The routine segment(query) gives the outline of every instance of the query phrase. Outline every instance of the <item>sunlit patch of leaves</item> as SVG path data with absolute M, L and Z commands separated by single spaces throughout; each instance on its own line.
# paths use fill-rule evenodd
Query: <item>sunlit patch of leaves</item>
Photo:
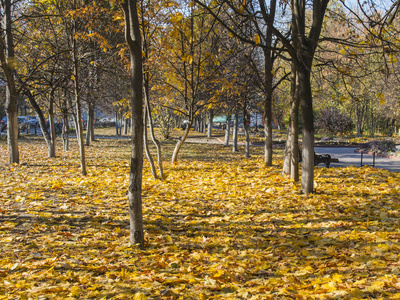
M 399 242 L 400 174 L 372 168 L 316 168 L 314 195 L 299 194 L 299 185 L 281 175 L 282 150 L 276 150 L 274 167 L 265 167 L 262 158 L 262 147 L 254 148 L 255 154 L 248 160 L 244 160 L 242 154 L 231 154 L 230 149 L 217 145 L 188 144 L 184 146 L 181 161 L 177 164 L 166 163 L 167 181 L 153 181 L 146 162 L 143 183 L 143 199 L 146 234 L 146 250 L 140 250 L 129 245 L 129 222 L 127 209 L 127 188 L 129 173 L 129 140 L 99 140 L 87 149 L 89 176 L 80 176 L 77 144 L 66 154 L 59 147 L 57 159 L 47 159 L 44 142 L 25 140 L 20 143 L 21 165 L 6 165 L 6 143 L 0 143 L 2 163 L 0 177 L 0 298 L 19 299 L 35 299 L 42 296 L 48 299 L 86 298 L 141 299 L 393 299 L 400 296 Z M 163 145 L 169 157 L 173 147 L 171 143 Z

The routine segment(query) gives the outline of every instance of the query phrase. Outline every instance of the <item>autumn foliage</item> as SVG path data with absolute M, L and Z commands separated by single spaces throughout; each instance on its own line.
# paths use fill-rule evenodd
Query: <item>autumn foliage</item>
M 276 151 L 276 166 L 265 167 L 260 146 L 249 160 L 243 160 L 242 154 L 234 154 L 220 145 L 189 144 L 184 147 L 179 164 L 166 164 L 168 178 L 163 182 L 153 180 L 146 162 L 143 183 L 143 196 L 146 250 L 129 246 L 129 228 L 127 192 L 130 148 L 128 140 L 100 140 L 87 149 L 88 177 L 80 175 L 78 147 L 72 143 L 72 150 L 66 153 L 57 148 L 58 158 L 47 158 L 47 149 L 44 141 L 22 139 L 20 145 L 21 165 L 6 165 L 6 141 L 0 141 L 1 165 L 0 178 L 0 299 L 260 299 L 400 299 L 399 234 L 399 174 L 371 168 L 315 168 L 315 194 L 300 195 L 299 186 L 281 175 L 282 152 Z M 166 157 L 172 150 L 173 144 L 165 143 Z

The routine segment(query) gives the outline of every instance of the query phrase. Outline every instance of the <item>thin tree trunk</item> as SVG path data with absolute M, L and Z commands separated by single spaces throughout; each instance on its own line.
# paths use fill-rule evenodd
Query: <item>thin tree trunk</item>
M 144 134 L 144 138 L 143 140 L 144 144 L 144 148 L 147 159 L 150 165 L 152 176 L 154 180 L 158 179 L 156 168 L 155 166 L 153 157 L 149 149 L 148 142 L 147 125 L 148 121 L 147 117 L 148 117 L 147 109 L 145 106 L 144 117 L 144 131 L 143 129 Z
M 238 116 L 237 112 L 235 112 L 234 121 L 233 134 L 232 141 L 233 145 L 232 152 L 237 152 L 238 150 Z
M 88 146 L 90 145 L 90 141 L 94 141 L 94 104 L 90 102 L 88 102 L 88 116 L 86 132 L 86 146 Z
M 183 144 L 187 138 L 189 134 L 192 125 L 193 119 L 193 117 L 190 117 L 183 135 L 184 136 L 180 137 L 174 149 L 171 161 L 173 162 L 171 163 L 177 163 L 178 155 L 181 148 Z
M 226 126 L 225 135 L 224 146 L 227 147 L 229 146 L 230 133 L 231 125 L 231 114 L 228 114 L 227 117 Z
M 124 123 L 124 135 L 127 135 L 128 133 L 128 129 L 129 119 L 127 118 L 125 118 Z M 147 128 L 145 125 L 145 129 Z
M 157 153 L 157 163 L 158 163 L 160 179 L 163 180 L 165 179 L 163 171 L 162 151 L 160 142 L 158 140 L 155 135 L 154 130 L 154 126 L 152 117 L 150 104 L 149 99 L 149 82 L 147 77 L 144 82 L 144 84 L 145 108 L 147 112 L 148 121 L 149 125 L 150 135 L 154 144 L 155 144 Z
M 299 85 L 297 73 L 294 69 L 292 70 L 293 74 L 292 79 L 294 84 L 292 86 L 293 90 L 292 93 L 290 116 L 291 120 L 290 135 L 291 135 L 290 142 L 291 142 L 290 149 L 290 176 L 292 180 L 296 182 L 299 181 L 299 142 L 298 144 L 299 136 L 298 138 L 299 132 L 299 125 L 298 121 L 299 111 Z
M 68 112 L 63 112 L 63 125 L 62 132 L 63 146 L 63 150 L 66 151 L 64 152 L 69 151 L 69 127 Z
M 142 89 L 143 77 L 142 50 L 140 30 L 137 9 L 137 0 L 124 0 L 123 5 L 125 24 L 125 34 L 126 42 L 128 46 L 130 55 L 131 80 L 132 94 L 131 102 L 132 118 L 132 145 L 129 187 L 128 192 L 130 224 L 130 241 L 131 245 L 137 244 L 144 249 L 144 235 L 143 224 L 142 201 L 142 181 L 143 159 L 143 98 Z
M 69 150 L 69 117 L 68 110 L 67 95 L 64 91 L 64 98 L 62 104 L 62 108 L 61 108 L 63 123 L 62 131 L 63 149 L 65 152 Z
M 38 117 L 39 126 L 40 126 L 43 136 L 46 142 L 46 144 L 48 148 L 48 156 L 51 157 L 55 157 L 55 147 L 52 146 L 55 144 L 51 135 L 47 129 L 47 125 L 42 111 L 31 92 L 29 90 L 25 90 L 25 93 L 32 107 L 35 111 Z M 50 117 L 51 113 L 53 115 L 53 111 L 52 106 L 53 106 L 50 102 L 50 107 L 48 112 Z M 36 132 L 36 127 L 35 129 L 35 134 Z M 54 121 L 54 117 L 53 116 L 53 121 Z
M 247 160 L 250 156 L 250 139 L 249 135 L 247 115 L 246 104 L 244 105 L 243 114 L 243 126 L 245 137 L 245 157 Z
M 49 118 L 49 131 L 50 137 L 48 145 L 49 152 L 48 154 L 50 158 L 52 158 L 56 157 L 55 143 L 56 137 L 55 127 L 54 112 L 53 105 L 54 107 L 54 90 L 52 90 L 50 94 L 49 108 L 48 112 Z
M 76 106 L 77 122 L 77 127 L 76 129 L 79 148 L 80 156 L 81 171 L 82 175 L 87 176 L 86 166 L 85 153 L 83 133 L 82 122 L 81 100 L 80 97 L 79 74 L 79 63 L 77 55 L 77 49 L 76 40 L 74 36 L 76 32 L 77 21 L 74 19 L 73 36 L 71 36 L 72 42 L 73 47 L 72 52 L 73 59 L 74 87 Z M 74 8 L 76 8 L 76 0 L 74 0 Z
M 208 124 L 207 137 L 210 138 L 212 137 L 212 133 L 213 119 L 214 113 L 212 109 L 210 109 L 208 119 Z

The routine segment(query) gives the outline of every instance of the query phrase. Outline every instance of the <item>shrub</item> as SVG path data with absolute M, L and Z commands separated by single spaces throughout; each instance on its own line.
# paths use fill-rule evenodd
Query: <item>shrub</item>
M 392 140 L 383 140 L 379 141 L 377 140 L 371 142 L 360 145 L 360 149 L 370 151 L 374 151 L 380 153 L 396 152 L 396 143 Z
M 316 128 L 327 133 L 335 135 L 338 134 L 342 134 L 351 133 L 354 127 L 352 119 L 345 113 L 341 113 L 338 109 L 334 108 L 329 108 L 322 110 L 318 113 L 315 124 Z

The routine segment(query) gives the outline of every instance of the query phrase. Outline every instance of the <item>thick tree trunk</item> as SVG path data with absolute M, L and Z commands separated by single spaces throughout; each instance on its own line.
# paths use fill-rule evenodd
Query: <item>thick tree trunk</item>
M 273 139 L 272 132 L 272 105 L 273 83 L 273 74 L 272 76 L 273 66 L 274 62 L 272 56 L 272 50 L 269 48 L 264 48 L 265 70 L 265 90 L 264 113 L 264 131 L 265 135 L 264 154 L 264 161 L 267 166 L 272 166 L 273 151 L 273 147 L 272 143 Z M 270 4 L 270 8 L 269 21 L 272 26 L 275 18 L 276 4 L 276 0 L 272 0 Z M 267 27 L 266 38 L 266 45 L 269 47 L 272 45 L 272 31 L 270 27 Z
M 303 149 L 302 150 L 302 166 L 301 189 L 303 193 L 313 193 L 314 169 L 314 132 L 313 111 L 312 94 L 310 76 L 310 71 L 305 67 L 299 69 L 298 73 L 299 83 L 299 93 L 302 116 Z
M 299 106 L 298 85 L 298 80 L 296 75 L 296 71 L 293 64 L 292 65 L 291 91 L 290 104 L 289 120 L 287 138 L 285 151 L 285 155 L 283 169 L 282 173 L 286 175 L 290 175 L 290 178 L 295 181 L 299 181 L 299 155 L 298 132 L 299 123 L 298 125 Z
M 12 4 L 11 0 L 5 0 L 1 2 L 3 17 L 1 28 L 3 32 L 3 37 L 0 37 L 0 59 L 2 68 L 7 82 L 6 89 L 6 97 L 5 106 L 8 122 L 7 120 L 7 129 L 8 161 L 10 164 L 15 163 L 19 164 L 18 135 L 18 131 L 17 106 L 18 96 L 15 85 L 14 53 L 14 48 L 12 26 L 12 16 L 11 12 Z
M 6 103 L 7 125 L 7 139 L 8 151 L 9 155 L 8 158 L 8 162 L 11 164 L 15 163 L 19 163 L 18 137 L 18 130 L 19 132 L 16 104 L 17 100 L 12 99 L 16 97 L 10 95 L 10 92 L 7 86 L 6 91 Z M 15 105 L 12 103 L 15 102 Z
M 143 102 L 142 85 L 143 81 L 142 58 L 142 51 L 140 30 L 137 9 L 137 0 L 124 0 L 123 5 L 125 21 L 125 36 L 130 55 L 131 80 L 132 94 L 131 102 L 132 120 L 132 145 L 129 187 L 128 192 L 130 224 L 130 243 L 133 245 L 138 244 L 142 249 L 144 246 L 144 237 L 142 207 L 142 181 L 143 159 Z
M 299 123 L 298 121 L 300 100 L 299 97 L 299 81 L 296 70 L 293 67 L 292 72 L 292 78 L 293 82 L 292 89 L 293 87 L 290 111 L 291 125 L 292 125 L 289 129 L 291 137 L 290 140 L 290 176 L 292 180 L 296 182 L 299 181 L 299 142 L 298 144 L 299 138 Z

